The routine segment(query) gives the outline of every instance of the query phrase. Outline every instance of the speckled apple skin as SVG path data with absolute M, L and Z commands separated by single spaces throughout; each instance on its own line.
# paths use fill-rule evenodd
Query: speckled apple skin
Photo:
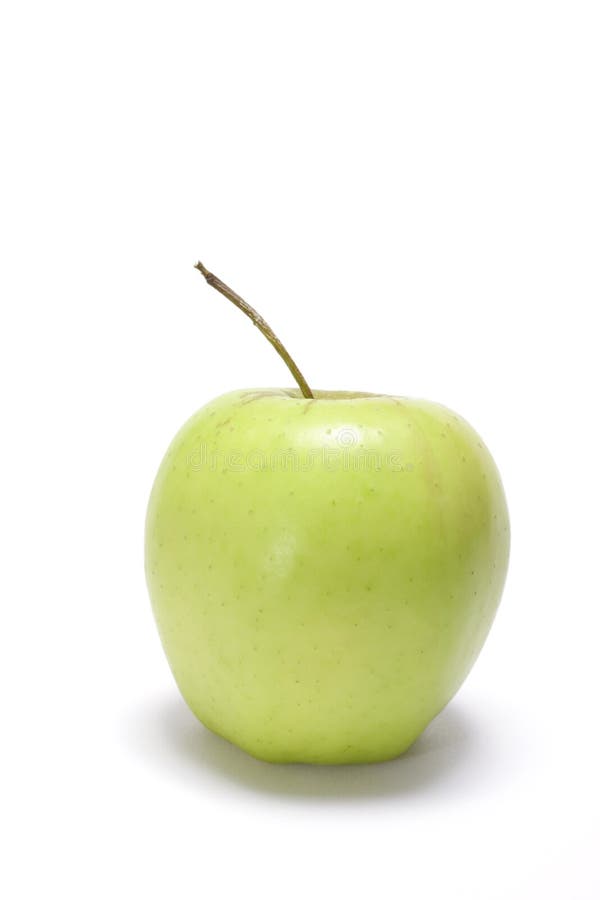
M 316 392 L 316 400 L 304 400 L 296 390 L 258 389 L 224 394 L 197 412 L 177 434 L 159 468 L 148 506 L 145 545 L 147 583 L 162 643 L 181 693 L 196 716 L 210 729 L 264 761 L 333 764 L 381 761 L 401 755 L 456 693 L 481 650 L 499 604 L 508 565 L 510 521 L 498 470 L 478 434 L 461 418 L 440 404 L 387 396 Z

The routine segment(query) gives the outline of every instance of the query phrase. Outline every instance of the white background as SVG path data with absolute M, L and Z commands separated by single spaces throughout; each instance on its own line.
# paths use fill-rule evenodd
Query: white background
M 2 615 L 2 894 L 8 898 L 258 897 L 591 900 L 600 895 L 600 875 L 593 854 L 599 825 L 598 350 L 600 199 L 600 23 L 597 3 L 553 0 L 357 2 L 26 2 L 5 5 L 0 22 L 1 117 Z M 437 399 L 468 417 L 491 447 L 503 475 L 512 517 L 513 553 L 504 600 L 488 643 L 462 691 L 405 758 L 385 765 L 339 769 L 270 766 L 256 762 L 203 730 L 178 697 L 155 631 L 143 577 L 142 538 L 146 499 L 162 453 L 181 423 L 207 400 L 231 388 L 290 384 L 287 371 L 257 331 L 192 269 L 198 256 L 256 305 L 285 341 L 315 387 L 381 391 Z

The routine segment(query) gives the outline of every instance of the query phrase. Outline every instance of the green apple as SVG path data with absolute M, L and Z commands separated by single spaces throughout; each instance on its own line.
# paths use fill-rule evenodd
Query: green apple
M 275 762 L 350 763 L 386 760 L 404 752 L 455 694 L 480 652 L 500 601 L 509 556 L 509 523 L 504 493 L 494 461 L 476 432 L 460 417 L 437 403 L 361 393 L 313 391 L 265 389 L 232 392 L 212 401 L 193 416 L 174 439 L 160 467 L 149 502 L 146 526 L 146 577 L 160 636 L 177 684 L 192 711 L 209 728 L 258 758 Z

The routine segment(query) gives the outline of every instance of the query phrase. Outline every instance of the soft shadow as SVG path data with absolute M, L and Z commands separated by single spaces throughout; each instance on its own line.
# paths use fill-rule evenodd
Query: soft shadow
M 342 766 L 280 765 L 258 761 L 203 727 L 179 698 L 173 697 L 138 711 L 125 724 L 124 738 L 129 747 L 148 762 L 185 777 L 187 783 L 197 780 L 204 783 L 218 779 L 252 792 L 286 798 L 292 797 L 314 801 L 366 800 L 402 795 L 425 794 L 435 787 L 437 795 L 442 788 L 453 793 L 463 792 L 466 780 L 472 781 L 473 774 L 481 766 L 481 740 L 477 739 L 473 724 L 455 701 L 435 719 L 412 747 L 401 757 L 393 761 L 375 764 Z

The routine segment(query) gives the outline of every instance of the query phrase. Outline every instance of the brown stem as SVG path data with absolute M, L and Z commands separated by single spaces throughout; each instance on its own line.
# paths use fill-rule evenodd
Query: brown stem
M 194 267 L 200 271 L 209 285 L 221 293 L 246 315 L 268 340 L 286 364 L 298 385 L 304 397 L 308 399 L 314 399 L 314 395 L 299 369 L 286 349 L 267 323 L 257 312 L 254 308 L 205 267 L 201 262 L 197 262 Z

